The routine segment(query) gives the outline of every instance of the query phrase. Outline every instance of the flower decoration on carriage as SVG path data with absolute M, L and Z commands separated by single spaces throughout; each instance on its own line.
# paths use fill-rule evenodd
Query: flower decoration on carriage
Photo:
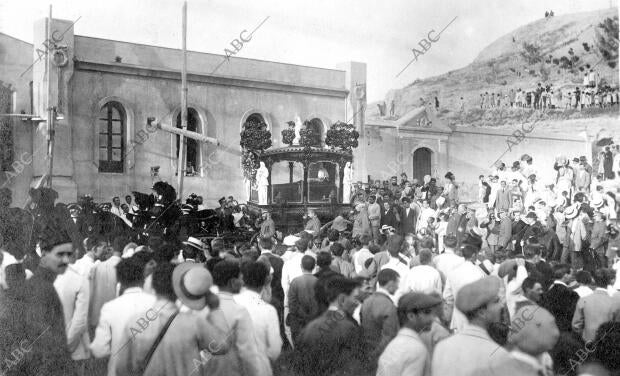
M 359 132 L 356 130 L 354 125 L 345 123 L 341 121 L 338 121 L 331 126 L 326 135 L 325 144 L 329 146 L 333 149 L 338 148 L 344 151 L 351 152 L 354 147 L 355 149 L 358 145 Z
M 282 142 L 287 145 L 292 146 L 293 142 L 295 138 L 295 123 L 292 121 L 288 121 L 287 124 L 288 124 L 288 128 L 283 130 L 281 133 L 282 137 Z
M 317 137 L 321 137 L 316 132 L 309 121 L 305 120 L 303 124 L 304 128 L 300 130 L 300 145 L 303 146 L 303 158 L 306 160 L 310 160 L 312 153 L 312 146 L 318 146 L 317 141 Z M 319 142 L 320 145 L 320 139 Z
M 267 130 L 267 124 L 263 121 L 257 121 L 253 119 L 245 122 L 243 129 L 240 135 L 240 145 L 242 148 L 241 166 L 243 171 L 244 178 L 249 181 L 254 182 L 256 176 L 256 172 L 259 166 L 259 155 L 272 146 L 271 132 Z

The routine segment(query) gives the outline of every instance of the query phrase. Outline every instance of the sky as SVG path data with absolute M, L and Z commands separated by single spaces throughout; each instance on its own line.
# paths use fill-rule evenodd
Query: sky
M 556 15 L 596 10 L 618 5 L 618 0 L 521 0 L 517 1 L 495 0 L 397 0 L 385 1 L 357 0 L 188 0 L 188 28 L 187 45 L 189 50 L 221 54 L 244 29 L 250 32 L 266 19 L 236 56 L 325 68 L 336 68 L 339 63 L 350 61 L 367 63 L 367 99 L 371 101 L 383 99 L 388 90 L 403 87 L 417 79 L 434 76 L 463 67 L 472 62 L 481 50 L 500 37 L 519 27 L 543 17 L 546 10 L 553 10 Z M 52 4 L 54 18 L 73 20 L 81 17 L 75 25 L 75 34 L 80 35 L 175 48 L 181 48 L 181 18 L 182 0 L 13 0 L 0 0 L 0 32 L 31 42 L 35 20 L 46 17 Z M 418 43 L 432 31 L 435 40 L 417 60 L 399 74 L 414 57 L 413 48 L 421 49 Z M 437 39 L 437 34 L 449 24 Z

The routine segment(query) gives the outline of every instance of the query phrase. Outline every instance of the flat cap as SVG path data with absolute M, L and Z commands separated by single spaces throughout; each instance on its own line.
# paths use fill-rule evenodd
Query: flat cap
M 493 276 L 488 276 L 464 286 L 457 294 L 455 305 L 457 309 L 464 313 L 472 312 L 497 298 L 500 290 L 500 278 Z
M 404 294 L 399 300 L 398 303 L 398 310 L 401 311 L 408 312 L 414 310 L 421 310 L 435 307 L 442 303 L 442 299 L 437 296 L 414 292 Z

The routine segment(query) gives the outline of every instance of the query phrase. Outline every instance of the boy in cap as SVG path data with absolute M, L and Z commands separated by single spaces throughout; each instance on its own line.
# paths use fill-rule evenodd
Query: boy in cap
M 377 375 L 401 375 L 405 376 L 428 375 L 430 371 L 430 358 L 426 347 L 419 334 L 429 330 L 435 317 L 435 307 L 441 304 L 441 299 L 437 296 L 411 292 L 404 295 L 399 300 L 397 312 L 401 328 L 396 336 L 388 345 L 379 359 Z
M 466 316 L 468 323 L 456 334 L 438 343 L 434 350 L 432 364 L 432 375 L 470 376 L 493 375 L 501 375 L 496 371 L 506 363 L 510 361 L 507 351 L 498 345 L 490 336 L 488 331 L 491 326 L 500 322 L 503 303 L 499 297 L 501 280 L 494 276 L 487 276 L 462 287 L 456 297 L 456 308 Z

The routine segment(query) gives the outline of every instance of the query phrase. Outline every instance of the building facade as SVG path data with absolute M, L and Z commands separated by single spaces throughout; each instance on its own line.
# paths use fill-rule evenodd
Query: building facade
M 596 120 L 584 119 L 564 121 L 566 132 L 546 132 L 542 123 L 521 142 L 507 150 L 507 140 L 518 127 L 497 129 L 447 126 L 430 107 L 415 108 L 400 117 L 373 117 L 366 103 L 366 64 L 354 62 L 343 63 L 335 69 L 327 69 L 193 52 L 188 52 L 188 130 L 217 139 L 220 145 L 187 140 L 183 197 L 195 193 L 204 197 L 206 206 L 214 207 L 220 197 L 231 195 L 241 202 L 248 200 L 249 194 L 241 167 L 240 133 L 247 119 L 263 120 L 272 134 L 273 147 L 284 146 L 280 132 L 288 127 L 287 122 L 299 119 L 317 124 L 324 138 L 328 127 L 337 121 L 353 123 L 360 132 L 359 147 L 353 151 L 353 181 L 386 180 L 403 172 L 419 181 L 427 174 L 442 180 L 447 170 L 455 173 L 464 201 L 477 198 L 478 175 L 490 172 L 494 160 L 501 159 L 508 165 L 525 153 L 531 154 L 541 170 L 541 179 L 553 180 L 553 160 L 556 155 L 592 155 L 592 145 L 602 128 L 618 134 L 617 117 Z M 48 19 L 35 23 L 33 44 L 0 34 L 0 112 L 32 114 L 39 118 L 0 117 L 2 143 L 0 185 L 11 188 L 16 207 L 26 202 L 28 188 L 37 184 L 47 171 L 47 110 L 52 105 L 56 111 L 53 186 L 59 193 L 61 202 L 75 202 L 78 196 L 90 193 L 97 202 L 109 202 L 113 196 L 123 196 L 133 191 L 148 192 L 155 179 L 177 185 L 178 136 L 146 125 L 148 118 L 156 118 L 163 124 L 180 127 L 182 50 L 74 35 L 71 21 L 55 19 L 51 21 L 51 35 L 47 34 Z M 47 72 L 46 57 L 48 53 L 54 56 L 52 68 Z M 287 179 L 289 173 L 286 168 L 278 173 Z M 578 128 L 587 130 L 581 133 L 571 131 Z
M 13 189 L 14 201 L 25 199 L 28 187 L 34 185 L 47 172 L 46 143 L 48 96 L 57 113 L 53 169 L 53 186 L 61 194 L 60 201 L 74 202 L 79 195 L 90 194 L 98 201 L 110 201 L 113 196 L 121 196 L 135 191 L 148 192 L 155 179 L 165 180 L 176 186 L 177 161 L 179 137 L 163 130 L 147 126 L 147 118 L 154 117 L 163 124 L 180 127 L 182 50 L 178 50 L 74 35 L 71 21 L 52 19 L 52 34 L 47 36 L 47 18 L 35 23 L 34 44 L 29 44 L 0 34 L 1 51 L 11 51 L 2 58 L 10 68 L 3 67 L 0 78 L 11 93 L 13 113 L 31 113 L 42 118 L 32 122 L 14 117 L 8 120 L 14 142 L 11 156 L 18 161 L 24 152 L 28 163 L 6 164 L 1 183 Z M 240 201 L 248 200 L 240 164 L 241 152 L 239 141 L 243 124 L 251 117 L 265 122 L 272 135 L 273 147 L 282 146 L 281 132 L 295 117 L 321 124 L 323 135 L 332 123 L 345 120 L 355 110 L 349 106 L 360 101 L 350 100 L 351 85 L 365 85 L 365 64 L 348 62 L 337 69 L 326 69 L 232 57 L 227 61 L 223 56 L 188 51 L 188 130 L 217 139 L 220 146 L 186 139 L 187 174 L 184 178 L 184 196 L 194 193 L 203 196 L 208 206 L 213 206 L 222 195 L 232 195 Z M 45 63 L 49 40 L 54 43 L 54 62 L 48 76 Z

